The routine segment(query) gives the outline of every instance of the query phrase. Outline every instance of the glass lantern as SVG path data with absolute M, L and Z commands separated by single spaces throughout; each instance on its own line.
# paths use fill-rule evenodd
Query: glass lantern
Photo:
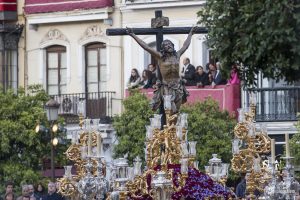
M 187 129 L 188 127 L 188 123 L 187 118 L 188 120 L 188 114 L 186 113 L 181 113 L 180 116 L 180 124 L 183 128 Z
M 70 180 L 71 178 L 72 180 L 72 174 L 71 169 L 72 171 L 72 166 L 64 166 L 65 172 L 64 177 Z
M 134 175 L 137 176 L 141 175 L 142 173 L 141 174 L 141 169 L 142 163 L 140 158 L 139 157 L 138 155 L 134 160 Z
M 182 140 L 182 126 L 176 126 L 176 135 L 179 140 Z
M 197 142 L 195 141 L 190 141 L 189 144 L 189 154 L 193 156 L 196 156 L 196 146 Z
M 146 138 L 149 140 L 151 140 L 153 135 L 153 126 L 145 126 L 146 128 Z
M 243 123 L 245 120 L 245 112 L 243 108 L 239 108 L 237 109 L 238 113 L 238 121 L 239 123 Z
M 217 154 L 212 154 L 213 158 L 212 157 L 209 161 L 209 172 L 210 176 L 216 180 L 218 180 L 220 177 L 220 171 L 222 168 L 222 166 L 221 159 L 217 158 Z
M 186 158 L 182 158 L 184 159 L 181 159 L 180 164 L 181 162 L 181 174 L 188 174 L 188 159 Z
M 239 148 L 240 140 L 238 139 L 234 139 L 232 142 L 232 153 L 235 154 L 239 154 Z
M 48 121 L 56 121 L 58 118 L 58 113 L 60 105 L 56 100 L 52 99 L 51 99 L 45 104 L 45 108 L 47 116 Z
M 182 142 L 181 144 L 182 156 L 184 157 L 188 157 L 189 153 L 187 143 L 186 142 Z

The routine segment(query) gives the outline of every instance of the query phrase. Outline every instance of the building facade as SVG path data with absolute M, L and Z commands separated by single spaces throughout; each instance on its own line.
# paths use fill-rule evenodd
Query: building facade
M 16 90 L 20 84 L 19 81 L 22 80 L 21 73 L 21 69 L 19 69 L 19 47 L 22 48 L 22 46 L 19 46 L 19 42 L 22 43 L 20 40 L 23 30 L 23 24 L 18 22 L 19 18 L 17 6 L 17 0 L 2 0 L 0 3 L 0 22 L 1 20 L 0 30 L 0 84 L 3 90 L 12 89 Z

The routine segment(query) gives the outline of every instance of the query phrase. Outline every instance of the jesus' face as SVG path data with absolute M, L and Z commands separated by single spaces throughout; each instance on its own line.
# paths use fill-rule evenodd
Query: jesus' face
M 174 51 L 174 45 L 171 41 L 167 40 L 165 40 L 164 42 L 163 40 L 162 46 L 162 50 L 163 48 L 164 52 L 171 53 Z

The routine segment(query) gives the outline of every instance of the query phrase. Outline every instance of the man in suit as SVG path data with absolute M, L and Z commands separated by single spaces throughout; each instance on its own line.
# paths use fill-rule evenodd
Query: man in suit
M 149 64 L 148 66 L 148 70 L 152 73 L 151 74 L 150 80 L 151 78 L 151 84 L 154 86 L 156 84 L 157 76 L 157 70 L 155 65 L 153 64 Z
M 183 62 L 184 66 L 182 70 L 182 72 L 181 77 L 186 81 L 185 85 L 188 86 L 196 85 L 195 84 L 195 79 L 194 81 L 195 71 L 196 73 L 195 67 L 191 64 L 190 63 L 190 59 L 188 58 L 184 58 Z
M 221 71 L 217 69 L 215 65 L 211 64 L 209 64 L 209 73 L 211 73 L 213 78 L 212 82 L 213 80 L 213 83 L 211 84 L 218 85 L 224 84 L 224 82 L 222 76 Z

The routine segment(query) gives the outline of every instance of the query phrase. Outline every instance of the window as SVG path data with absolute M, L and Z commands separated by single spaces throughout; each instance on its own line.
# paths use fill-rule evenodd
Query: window
M 49 95 L 58 95 L 67 93 L 67 75 L 66 54 L 66 49 L 64 46 L 60 46 L 56 45 L 57 46 L 52 46 L 46 49 L 47 75 L 47 91 Z
M 6 90 L 9 88 L 16 90 L 18 86 L 18 67 L 17 62 L 18 58 L 17 57 L 18 54 L 16 50 L 7 50 L 9 49 L 5 50 L 0 54 L 0 59 L 2 66 L 0 70 L 0 78 L 3 89 Z
M 105 91 L 107 86 L 107 71 L 106 50 L 106 45 L 103 43 L 94 43 L 86 46 L 86 66 L 85 71 L 86 79 L 85 77 L 86 83 L 86 91 L 87 93 Z

